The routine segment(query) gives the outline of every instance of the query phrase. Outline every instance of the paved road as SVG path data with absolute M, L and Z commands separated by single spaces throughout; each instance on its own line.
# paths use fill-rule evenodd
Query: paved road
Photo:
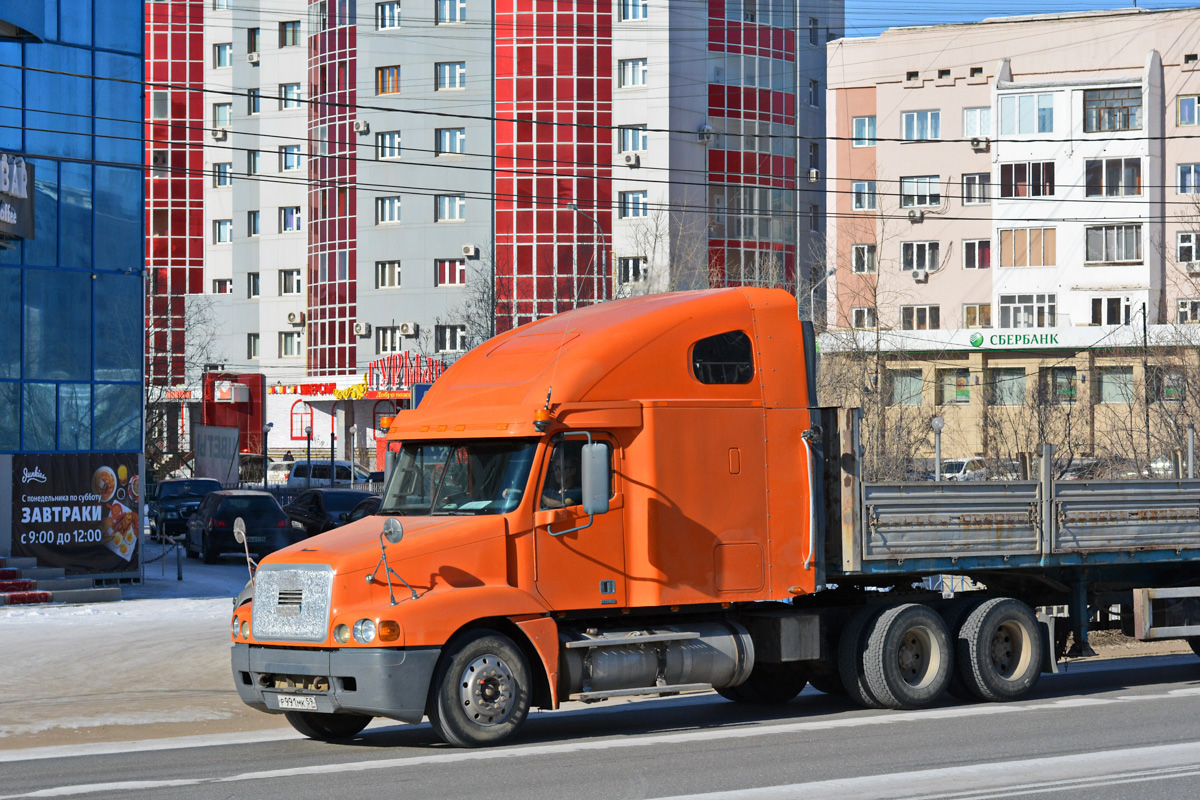
M 1199 796 L 1200 744 L 1200 663 L 1192 656 L 1159 656 L 1082 664 L 1065 675 L 1045 676 L 1032 698 L 1017 704 L 961 704 L 948 700 L 937 708 L 916 712 L 867 711 L 810 690 L 788 705 L 772 709 L 740 707 L 711 694 L 533 715 L 517 745 L 490 750 L 455 750 L 438 744 L 428 726 L 375 724 L 351 744 L 319 744 L 279 730 L 172 741 L 0 751 L 0 797 L 149 797 L 181 800 L 195 798 L 326 798 L 343 796 L 536 800 L 695 797 L 711 800 L 795 798 L 970 798 L 991 797 L 1170 798 Z

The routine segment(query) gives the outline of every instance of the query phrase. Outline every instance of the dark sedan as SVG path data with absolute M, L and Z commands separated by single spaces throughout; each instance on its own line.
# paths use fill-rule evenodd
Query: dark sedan
M 330 488 L 328 489 L 313 489 L 302 492 L 290 503 L 284 506 L 283 510 L 292 521 L 292 526 L 306 536 L 312 536 L 340 526 L 346 523 L 350 513 L 361 501 L 373 495 L 369 492 L 359 490 Z
M 381 497 L 378 495 L 371 495 L 361 501 L 351 510 L 346 519 L 346 524 L 354 522 L 367 516 L 373 516 L 377 513 L 381 503 Z
M 249 552 L 261 556 L 291 544 L 304 537 L 291 527 L 287 516 L 273 495 L 265 492 L 245 490 L 223 490 L 209 494 L 189 520 L 186 545 L 187 555 L 192 558 L 201 557 L 205 563 L 215 563 L 222 553 L 244 553 L 243 546 L 235 540 L 233 529 L 235 520 L 240 517 L 246 525 L 246 540 Z
M 149 498 L 149 523 L 151 537 L 157 539 L 186 533 L 188 519 L 196 510 L 203 498 L 210 493 L 221 489 L 220 482 L 210 479 L 168 479 L 157 484 L 153 496 Z

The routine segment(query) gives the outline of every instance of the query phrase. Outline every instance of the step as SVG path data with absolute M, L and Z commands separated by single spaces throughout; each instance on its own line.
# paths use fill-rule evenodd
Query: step
M 38 567 L 36 558 L 30 557 L 0 557 L 0 569 L 25 569 Z
M 0 593 L 0 606 L 10 605 L 75 604 L 121 601 L 121 591 L 117 586 L 85 589 L 66 589 L 50 591 L 39 590 L 24 592 Z
M 0 574 L 0 579 L 22 579 L 45 580 L 64 578 L 66 574 L 64 568 L 40 567 L 18 569 L 19 574 L 10 576 Z M 0 570 L 0 573 L 8 571 L 6 570 Z
M 84 577 L 82 578 L 63 578 L 38 581 L 31 579 L 0 580 L 0 592 L 47 591 L 86 589 L 96 588 L 96 580 Z
M 614 690 L 583 692 L 570 695 L 569 699 L 589 703 L 612 698 L 631 697 L 657 695 L 668 695 L 711 690 L 713 685 L 706 683 L 670 685 Z

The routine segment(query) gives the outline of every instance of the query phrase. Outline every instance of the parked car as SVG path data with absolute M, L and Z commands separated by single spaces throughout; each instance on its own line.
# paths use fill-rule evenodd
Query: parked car
M 292 527 L 299 531 L 303 532 L 303 536 L 312 536 L 340 526 L 347 522 L 350 512 L 362 501 L 372 495 L 364 490 L 327 488 L 304 491 L 291 502 L 284 506 L 283 510 L 290 519 Z
M 330 485 L 330 460 L 309 460 L 301 459 L 293 462 L 287 480 L 287 487 L 292 488 L 316 488 Z M 370 479 L 370 471 L 352 462 L 339 460 L 334 462 L 336 473 L 334 477 L 335 485 L 346 485 L 354 483 L 368 483 Z
M 373 516 L 377 513 L 381 503 L 381 497 L 378 495 L 371 495 L 358 503 L 347 516 L 346 521 L 347 524 L 358 520 L 367 516 Z
M 188 519 L 196 510 L 202 499 L 210 493 L 222 489 L 218 481 L 211 479 L 170 479 L 159 482 L 155 487 L 154 492 L 148 499 L 149 510 L 148 515 L 151 538 L 156 539 L 178 535 L 186 532 Z
M 287 516 L 274 496 L 267 492 L 247 490 L 220 490 L 208 495 L 188 521 L 186 547 L 188 558 L 202 558 L 205 563 L 215 563 L 222 553 L 245 553 L 243 546 L 235 540 L 233 529 L 235 520 L 240 517 L 246 525 L 246 541 L 249 551 L 260 557 L 304 538 L 292 529 Z
M 986 479 L 986 471 L 983 460 L 979 458 L 967 458 L 965 459 L 951 459 L 943 461 L 941 467 L 942 480 L 949 481 L 973 481 Z
M 279 461 L 270 463 L 268 470 L 267 481 L 268 485 L 283 485 L 287 483 L 295 461 Z

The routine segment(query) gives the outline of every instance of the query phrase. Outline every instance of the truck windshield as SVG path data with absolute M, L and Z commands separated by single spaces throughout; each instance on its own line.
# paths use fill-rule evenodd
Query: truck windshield
M 518 505 L 525 490 L 537 445 L 536 441 L 505 440 L 501 441 L 412 442 L 404 444 L 389 478 L 379 513 L 383 515 L 487 515 L 505 513 Z

